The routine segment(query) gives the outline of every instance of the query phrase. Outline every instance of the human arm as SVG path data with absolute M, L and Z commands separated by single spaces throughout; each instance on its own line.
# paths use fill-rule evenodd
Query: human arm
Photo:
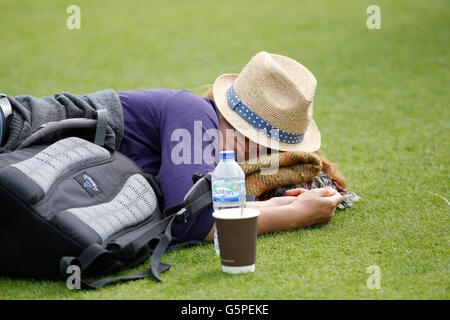
M 263 201 L 255 201 L 247 202 L 247 207 L 252 208 L 258 209 L 263 208 L 278 206 L 289 204 L 299 195 L 304 192 L 309 190 L 302 188 L 294 188 L 296 189 L 285 190 L 286 196 L 283 196 L 273 197 L 267 200 Z
M 258 218 L 258 234 L 269 233 L 279 231 L 291 230 L 316 224 L 329 222 L 334 214 L 336 207 L 342 200 L 342 196 L 332 188 L 321 188 L 307 191 L 303 189 L 291 192 L 290 194 L 294 194 L 298 192 L 298 196 L 277 197 L 259 203 L 253 202 L 247 203 L 247 207 L 259 209 L 261 214 Z M 214 230 L 214 225 L 205 240 L 212 241 Z

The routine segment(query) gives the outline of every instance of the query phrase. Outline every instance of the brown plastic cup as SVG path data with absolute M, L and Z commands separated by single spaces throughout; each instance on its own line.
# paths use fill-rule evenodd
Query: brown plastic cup
M 220 251 L 220 255 L 222 266 L 222 271 L 228 273 L 234 274 L 252 272 L 255 270 L 256 249 L 257 237 L 257 227 L 258 217 L 260 213 L 258 209 L 246 208 L 243 209 L 243 215 L 241 215 L 241 208 L 233 208 L 231 209 L 224 209 L 215 211 L 213 215 L 216 221 L 217 232 Z

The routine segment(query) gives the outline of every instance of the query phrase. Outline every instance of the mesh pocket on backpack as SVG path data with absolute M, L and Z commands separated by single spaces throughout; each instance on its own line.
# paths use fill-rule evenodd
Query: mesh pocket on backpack
M 123 187 L 113 200 L 109 202 L 89 207 L 69 209 L 65 211 L 74 215 L 98 233 L 103 242 L 114 234 L 128 227 L 130 227 L 144 221 L 154 213 L 157 207 L 157 199 L 154 190 L 143 176 L 139 174 L 134 174 L 126 181 Z
M 44 193 L 48 191 L 57 178 L 70 171 L 103 161 L 110 157 L 110 153 L 104 148 L 85 140 L 75 137 L 71 137 L 59 141 L 51 145 L 31 158 L 12 165 L 11 166 L 16 168 L 27 176 L 43 189 Z

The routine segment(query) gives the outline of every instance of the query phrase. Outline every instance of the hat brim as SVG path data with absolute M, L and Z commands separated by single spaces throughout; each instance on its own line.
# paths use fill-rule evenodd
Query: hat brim
M 218 109 L 225 119 L 237 130 L 252 141 L 257 143 L 265 147 L 281 151 L 291 151 L 314 152 L 320 148 L 321 142 L 321 136 L 315 121 L 311 118 L 308 125 L 303 141 L 297 144 L 287 144 L 270 138 L 265 134 L 251 125 L 246 121 L 229 106 L 227 98 L 227 91 L 233 82 L 238 76 L 238 74 L 223 74 L 216 79 L 213 88 L 213 97 Z

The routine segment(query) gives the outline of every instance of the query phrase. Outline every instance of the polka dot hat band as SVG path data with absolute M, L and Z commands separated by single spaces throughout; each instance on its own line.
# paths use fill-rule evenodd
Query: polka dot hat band
M 269 137 L 277 140 L 280 142 L 291 144 L 297 144 L 303 141 L 304 137 L 304 133 L 297 134 L 295 133 L 291 133 L 275 127 L 265 120 L 258 115 L 240 100 L 234 90 L 234 84 L 232 84 L 228 90 L 227 95 L 228 103 L 231 108 L 236 112 L 246 121 L 255 128 L 261 131 Z

